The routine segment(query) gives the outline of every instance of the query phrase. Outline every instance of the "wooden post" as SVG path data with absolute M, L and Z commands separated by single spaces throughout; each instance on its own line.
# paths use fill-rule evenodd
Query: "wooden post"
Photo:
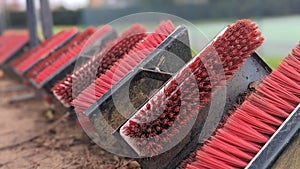
M 30 38 L 30 47 L 32 48 L 38 45 L 38 41 L 37 28 L 37 23 L 35 9 L 34 0 L 26 0 L 26 5 L 27 21 L 27 25 L 29 30 Z
M 50 7 L 49 2 L 48 0 L 40 0 L 40 7 L 41 7 L 40 11 L 41 21 L 43 33 L 44 38 L 47 39 L 51 36 L 52 36 L 53 32 L 53 19 Z

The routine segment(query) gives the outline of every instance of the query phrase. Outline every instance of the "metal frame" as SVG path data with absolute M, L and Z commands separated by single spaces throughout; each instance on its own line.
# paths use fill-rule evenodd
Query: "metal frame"
M 32 48 L 38 45 L 38 41 L 37 26 L 37 21 L 36 17 L 35 8 L 34 0 L 26 0 L 26 6 L 27 24 L 28 29 L 29 31 L 30 39 L 29 44 L 31 49 Z
M 38 39 L 37 26 L 37 19 L 35 8 L 35 1 L 33 0 L 26 0 L 26 8 L 27 20 L 27 24 L 30 36 L 30 41 L 29 43 L 31 48 L 32 48 L 38 45 L 39 41 Z M 52 36 L 53 32 L 53 19 L 50 7 L 49 1 L 47 0 L 40 0 L 40 7 L 41 5 L 40 14 L 40 18 L 42 25 L 43 35 L 45 39 L 47 39 Z
M 49 2 L 48 0 L 40 0 L 40 8 L 41 6 L 40 13 L 40 17 L 42 26 L 43 34 L 44 38 L 47 39 L 52 36 L 53 32 L 53 19 L 50 7 Z
M 1 36 L 5 29 L 5 21 L 4 12 L 4 8 L 2 7 L 0 7 L 0 36 Z

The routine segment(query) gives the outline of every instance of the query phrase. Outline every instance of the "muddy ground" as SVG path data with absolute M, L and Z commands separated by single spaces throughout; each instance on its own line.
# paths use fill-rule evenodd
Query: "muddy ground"
M 49 120 L 49 113 L 46 117 L 46 105 L 38 98 L 15 103 L 9 103 L 9 98 L 13 96 L 18 96 L 25 93 L 31 93 L 30 89 L 26 89 L 21 91 L 7 92 L 3 92 L 2 90 L 9 86 L 19 85 L 19 83 L 10 79 L 4 75 L 0 77 L 0 169 L 11 169 L 26 168 L 30 169 L 35 168 L 49 168 L 53 169 L 72 168 L 92 168 L 107 169 L 120 168 L 124 169 L 139 168 L 138 164 L 135 160 L 121 158 L 105 151 L 93 143 L 85 134 L 78 123 L 70 117 L 65 117 L 61 122 L 57 123 L 57 119 L 61 119 L 61 117 L 57 117 L 53 120 Z M 52 128 L 48 131 L 43 133 L 47 128 Z M 63 116 L 63 112 L 57 116 Z

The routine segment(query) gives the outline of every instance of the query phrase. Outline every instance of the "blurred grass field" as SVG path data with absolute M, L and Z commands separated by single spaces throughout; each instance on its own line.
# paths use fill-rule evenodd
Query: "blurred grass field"
M 252 18 L 259 26 L 259 28 L 265 38 L 265 41 L 261 47 L 257 51 L 262 58 L 268 63 L 271 68 L 276 68 L 277 66 L 284 57 L 288 55 L 292 48 L 296 46 L 300 39 L 300 15 L 294 15 L 296 16 L 291 16 L 268 18 Z M 235 21 L 235 20 L 232 19 L 228 20 L 200 20 L 192 23 L 209 39 L 211 39 L 227 25 Z M 54 26 L 54 34 L 64 29 L 70 28 L 73 26 L 66 26 L 60 25 L 62 26 Z M 190 32 L 190 36 L 192 36 L 200 32 Z M 81 26 L 77 26 L 79 30 L 83 30 L 85 28 Z M 41 31 L 40 34 L 41 37 Z
M 279 64 L 284 58 L 276 57 L 266 57 L 262 59 L 273 69 L 277 68 L 277 67 Z

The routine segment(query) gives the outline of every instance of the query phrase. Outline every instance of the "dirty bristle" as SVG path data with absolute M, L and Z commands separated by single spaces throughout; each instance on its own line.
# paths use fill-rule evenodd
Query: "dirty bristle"
M 186 169 L 199 168 L 244 168 L 258 152 L 261 148 L 277 130 L 283 122 L 296 107 L 300 102 L 300 42 L 292 53 L 285 58 L 280 64 L 277 70 L 274 70 L 260 85 L 256 92 L 248 97 L 242 105 L 235 111 L 231 112 L 231 116 L 227 119 L 222 127 L 216 130 L 216 134 L 208 139 L 203 146 L 198 148 L 196 152 L 197 156 L 190 163 L 186 165 Z
M 77 96 L 81 91 L 87 87 L 98 77 L 103 74 L 113 66 L 116 62 L 124 57 L 124 55 L 128 53 L 139 41 L 143 40 L 146 35 L 146 30 L 139 24 L 135 24 L 119 36 L 118 38 L 107 43 L 103 49 L 97 54 L 90 59 L 84 64 L 67 76 L 62 80 L 60 82 L 56 83 L 52 90 L 54 94 L 64 105 L 69 107 L 73 98 Z
M 68 30 L 61 31 L 61 32 L 51 37 L 36 47 L 30 50 L 20 57 L 12 62 L 12 66 L 14 67 L 16 71 L 20 73 L 24 73 L 24 71 L 34 64 L 43 59 L 50 53 L 64 43 L 68 39 L 72 37 L 77 31 L 77 27 L 76 29 L 75 27 Z
M 147 56 L 156 48 L 160 45 L 162 41 L 168 37 L 175 29 L 171 21 L 163 21 L 154 31 L 154 32 L 148 35 L 144 40 L 140 42 L 121 59 L 117 61 L 115 65 L 112 66 L 110 70 L 107 71 L 98 78 L 88 87 L 80 93 L 73 103 L 76 111 L 81 113 L 83 112 L 94 103 L 103 95 L 114 85 L 143 60 Z
M 156 146 L 159 144 L 168 144 L 180 131 L 180 129 L 189 124 L 190 120 L 194 119 L 202 108 L 209 102 L 212 95 L 212 89 L 221 85 L 235 73 L 243 62 L 262 44 L 263 39 L 255 24 L 248 20 L 241 20 L 227 27 L 225 32 L 219 36 L 210 44 L 197 56 L 192 60 L 180 71 L 153 97 L 122 127 L 121 134 L 143 155 L 148 156 L 152 156 L 160 152 L 164 146 Z M 150 138 L 161 134 L 164 134 L 157 139 L 150 139 L 139 142 L 130 140 L 136 138 Z M 224 69 L 223 78 L 219 68 L 213 69 L 219 58 L 219 62 Z M 155 146 L 148 146 L 155 142 Z M 152 121 L 144 121 L 147 119 L 152 119 Z
M 88 27 L 84 32 L 80 33 L 77 35 L 69 42 L 63 47 L 56 51 L 36 65 L 36 66 L 26 73 L 26 76 L 31 79 L 35 79 L 34 80 L 37 84 L 43 81 L 61 67 L 80 53 L 83 47 L 90 36 L 95 32 L 95 28 L 91 27 Z
M 0 64 L 4 64 L 3 63 L 17 52 L 28 42 L 29 38 L 28 34 L 23 32 L 19 33 L 15 32 L 10 32 L 12 33 L 6 33 L 0 37 Z

